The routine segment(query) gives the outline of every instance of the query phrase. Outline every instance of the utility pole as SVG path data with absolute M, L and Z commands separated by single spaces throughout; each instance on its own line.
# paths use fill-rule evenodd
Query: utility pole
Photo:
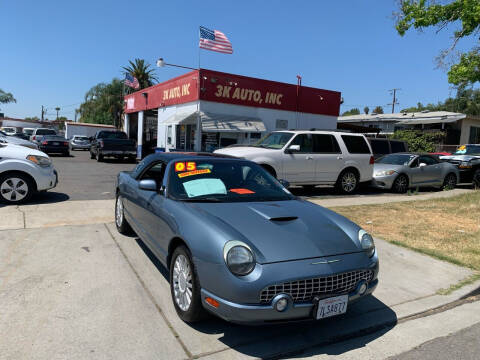
M 395 88 L 390 90 L 389 90 L 392 95 L 393 93 L 393 100 L 391 104 L 387 104 L 390 105 L 392 105 L 392 113 L 396 112 L 395 111 L 395 107 L 396 103 L 397 105 L 399 104 L 396 97 L 396 91 L 398 90 L 402 90 L 399 88 Z
M 42 123 L 44 120 L 44 116 L 47 110 L 48 109 L 44 108 L 43 104 L 42 106 L 41 113 L 41 119 Z

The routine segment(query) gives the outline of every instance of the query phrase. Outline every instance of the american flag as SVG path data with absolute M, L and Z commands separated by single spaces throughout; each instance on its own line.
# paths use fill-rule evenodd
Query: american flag
M 126 73 L 125 79 L 124 81 L 125 85 L 126 85 L 135 89 L 138 89 L 139 87 L 140 86 L 138 81 L 137 78 L 128 73 Z
M 204 49 L 218 52 L 228 54 L 232 54 L 233 52 L 232 46 L 230 42 L 226 36 L 221 32 L 217 30 L 211 30 L 204 27 L 200 25 L 200 36 L 199 47 Z

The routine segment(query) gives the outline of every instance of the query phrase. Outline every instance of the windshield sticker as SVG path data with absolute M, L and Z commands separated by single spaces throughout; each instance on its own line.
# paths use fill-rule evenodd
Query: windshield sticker
M 239 194 L 254 194 L 255 192 L 248 189 L 242 188 L 233 188 L 235 189 L 231 189 L 228 191 L 233 192 Z
M 185 182 L 183 186 L 189 198 L 200 196 L 209 195 L 217 195 L 219 194 L 224 195 L 228 194 L 224 183 L 220 179 L 210 178 L 206 178 L 204 179 L 198 179 Z M 196 171 L 201 171 L 200 169 Z
M 456 153 L 459 154 L 465 154 L 467 150 L 466 146 L 464 145 L 460 146 L 457 149 Z
M 197 175 L 211 173 L 211 170 L 209 169 L 203 169 L 201 170 L 197 170 L 180 173 L 178 175 L 179 178 L 184 178 L 184 177 Z
M 176 163 L 175 164 L 175 171 L 178 172 L 188 171 L 192 171 L 196 170 L 196 163 L 194 162 L 178 162 Z

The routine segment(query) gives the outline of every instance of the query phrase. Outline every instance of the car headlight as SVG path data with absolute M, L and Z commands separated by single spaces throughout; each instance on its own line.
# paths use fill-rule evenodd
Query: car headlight
M 388 170 L 384 171 L 379 171 L 375 173 L 375 176 L 389 176 L 394 174 L 396 172 L 393 170 Z
M 232 273 L 239 276 L 243 276 L 247 275 L 252 272 L 255 267 L 255 259 L 253 254 L 251 250 L 248 245 L 242 242 L 238 241 L 230 241 L 225 244 L 224 249 L 224 259 L 227 266 Z
M 366 252 L 369 257 L 373 256 L 375 252 L 375 246 L 374 241 L 372 236 L 365 231 L 365 230 L 361 229 L 358 233 L 358 238 L 360 242 L 362 249 Z
M 462 161 L 460 165 L 459 164 L 459 168 L 472 168 L 472 166 L 470 162 L 468 161 Z
M 42 167 L 48 167 L 51 165 L 51 161 L 48 157 L 33 155 L 29 155 L 25 158 L 28 160 Z

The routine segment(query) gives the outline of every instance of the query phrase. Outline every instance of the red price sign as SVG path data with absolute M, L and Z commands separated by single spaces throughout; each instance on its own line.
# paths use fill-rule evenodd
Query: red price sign
M 179 162 L 175 163 L 175 171 L 177 172 L 192 171 L 196 170 L 196 163 L 194 162 Z

